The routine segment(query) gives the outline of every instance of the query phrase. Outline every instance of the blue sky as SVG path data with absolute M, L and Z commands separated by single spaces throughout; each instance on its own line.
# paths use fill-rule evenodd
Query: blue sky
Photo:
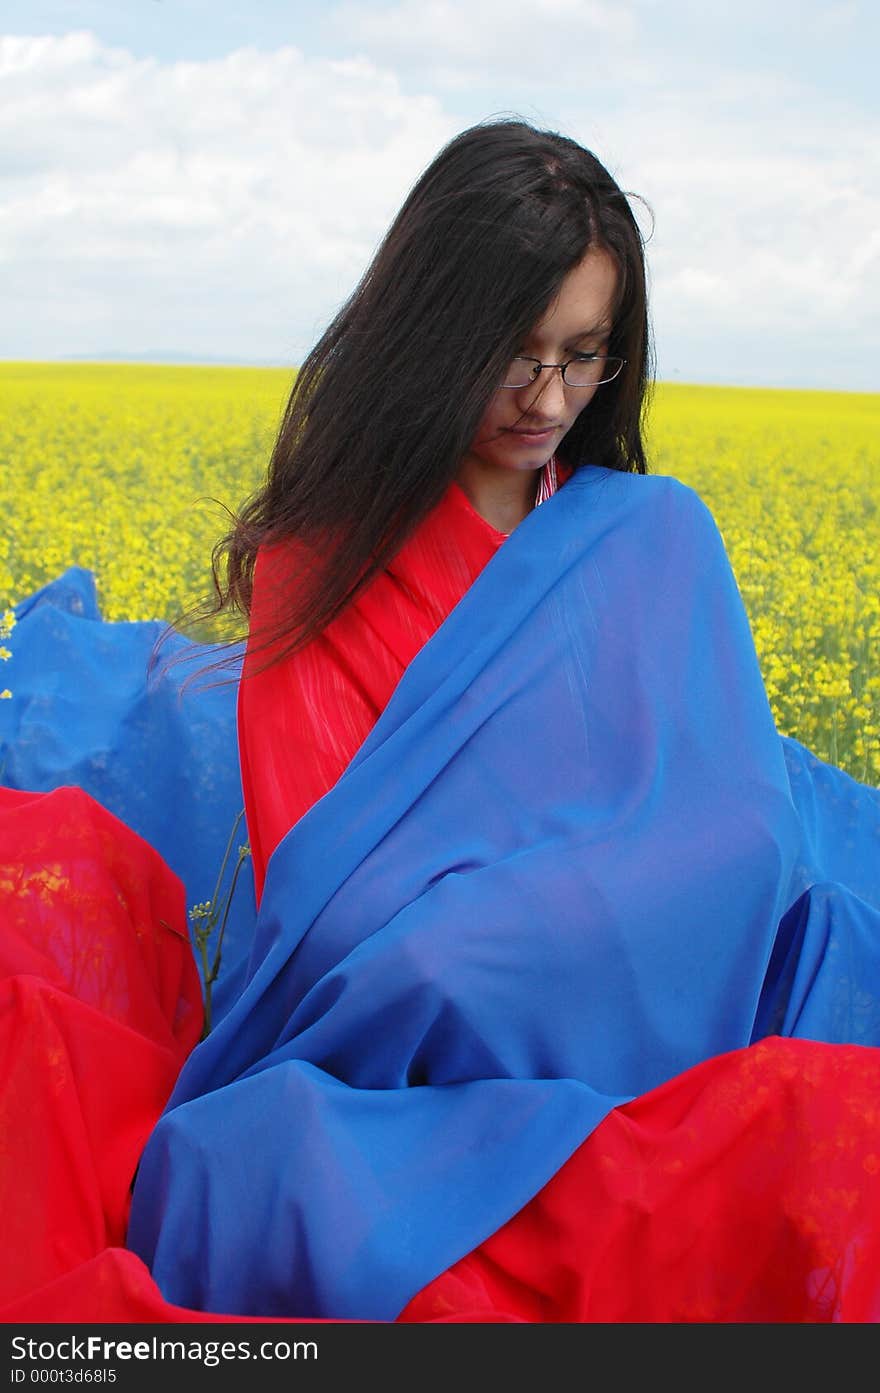
M 267 0 L 90 0 L 2 0 L 0 11 L 0 253 L 5 287 L 0 358 L 119 357 L 296 364 L 355 284 L 405 193 L 446 139 L 470 123 L 501 112 L 516 113 L 582 140 L 651 208 L 638 214 L 646 227 L 659 376 L 672 380 L 880 391 L 880 127 L 876 78 L 880 9 L 874 0 L 738 0 L 394 0 L 307 4 Z

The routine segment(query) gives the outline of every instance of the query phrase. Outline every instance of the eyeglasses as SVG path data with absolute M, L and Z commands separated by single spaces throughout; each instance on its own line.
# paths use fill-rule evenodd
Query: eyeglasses
M 581 354 L 562 363 L 543 363 L 534 358 L 518 356 L 511 360 L 501 386 L 507 389 L 520 389 L 536 382 L 544 369 L 559 369 L 564 383 L 569 387 L 576 388 L 594 387 L 615 380 L 627 361 L 619 357 L 595 354 Z

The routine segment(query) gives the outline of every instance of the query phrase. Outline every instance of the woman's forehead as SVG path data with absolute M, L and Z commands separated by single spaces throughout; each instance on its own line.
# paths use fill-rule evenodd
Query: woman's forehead
M 618 271 L 614 258 L 603 248 L 592 248 L 584 257 L 565 277 L 556 296 L 541 319 L 533 327 L 530 338 L 556 340 L 591 336 L 600 338 L 609 333 L 613 324 L 613 312 L 617 293 Z

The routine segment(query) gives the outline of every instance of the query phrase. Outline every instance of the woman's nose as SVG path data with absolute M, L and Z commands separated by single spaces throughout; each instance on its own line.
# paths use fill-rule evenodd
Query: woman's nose
M 522 399 L 526 404 L 524 408 L 529 414 L 549 420 L 558 420 L 564 412 L 565 402 L 565 386 L 560 367 L 544 366 L 536 382 L 528 385 L 522 392 Z

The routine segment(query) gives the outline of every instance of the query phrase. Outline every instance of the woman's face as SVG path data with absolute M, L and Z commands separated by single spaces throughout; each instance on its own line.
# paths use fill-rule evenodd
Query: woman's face
M 519 389 L 499 389 L 490 401 L 461 469 L 483 473 L 499 470 L 532 471 L 547 463 L 574 422 L 601 387 L 573 388 L 566 386 L 558 370 L 543 369 L 537 381 Z M 564 278 L 557 299 L 520 345 L 519 353 L 546 363 L 563 363 L 578 352 L 603 352 L 607 350 L 618 278 L 615 262 L 606 250 L 594 247 Z

